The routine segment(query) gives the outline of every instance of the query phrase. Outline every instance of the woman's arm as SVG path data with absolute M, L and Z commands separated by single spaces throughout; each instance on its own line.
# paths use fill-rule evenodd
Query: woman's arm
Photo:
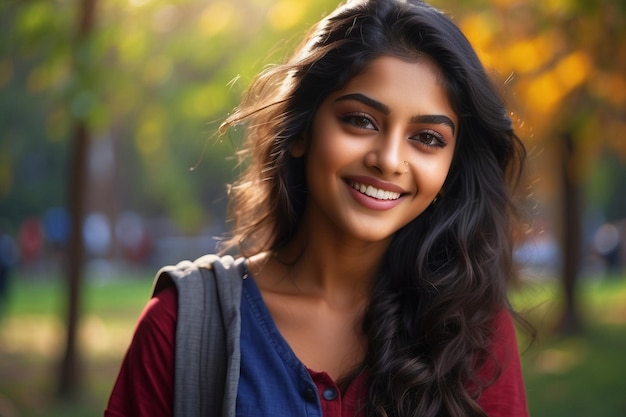
M 173 286 L 162 291 L 149 301 L 140 317 L 131 343 L 125 356 L 105 412 L 104 417 L 173 417 L 174 352 L 177 305 L 177 293 Z
M 478 401 L 480 405 L 489 417 L 529 417 L 521 368 L 519 351 L 512 316 L 504 307 L 497 314 L 494 320 L 494 338 L 489 349 L 499 365 L 500 373 L 498 379 L 484 390 Z M 493 362 L 489 359 L 479 372 L 479 377 L 487 381 L 492 377 L 494 369 Z

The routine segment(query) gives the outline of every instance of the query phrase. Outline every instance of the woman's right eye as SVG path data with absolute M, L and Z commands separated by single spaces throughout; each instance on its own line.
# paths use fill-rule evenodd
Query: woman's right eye
M 340 120 L 345 123 L 360 129 L 377 130 L 377 128 L 371 119 L 367 116 L 360 114 L 350 114 L 340 117 Z

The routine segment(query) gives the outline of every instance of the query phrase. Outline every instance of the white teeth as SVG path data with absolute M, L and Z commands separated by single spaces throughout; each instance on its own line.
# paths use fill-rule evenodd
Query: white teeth
M 395 200 L 399 198 L 401 194 L 396 192 L 387 191 L 380 189 L 378 189 L 370 185 L 366 185 L 356 182 L 350 182 L 351 187 L 360 192 L 371 197 L 381 200 Z

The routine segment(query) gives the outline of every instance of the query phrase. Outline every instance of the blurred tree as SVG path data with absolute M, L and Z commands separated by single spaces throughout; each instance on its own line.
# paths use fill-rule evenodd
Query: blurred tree
M 63 185 L 67 160 L 66 146 L 62 140 L 64 127 L 59 124 L 52 128 L 54 117 L 55 101 L 47 92 L 57 88 L 58 82 L 66 73 L 70 21 L 68 13 L 56 13 L 51 3 L 39 1 L 27 2 L 0 2 L 0 22 L 4 35 L 0 38 L 0 214 L 9 226 L 10 232 L 15 233 L 23 219 L 43 214 L 42 202 L 46 201 L 47 206 L 59 206 L 64 204 Z
M 68 255 L 68 275 L 67 279 L 68 289 L 66 340 L 65 350 L 61 363 L 59 386 L 59 395 L 63 398 L 70 398 L 77 394 L 81 377 L 77 339 L 79 319 L 80 293 L 85 255 L 83 240 L 83 219 L 85 215 L 86 191 L 87 153 L 91 136 L 91 131 L 87 119 L 90 113 L 89 103 L 77 102 L 84 99 L 85 95 L 93 94 L 92 90 L 97 78 L 97 72 L 94 67 L 94 52 L 91 43 L 96 17 L 96 0 L 82 0 L 78 3 L 75 36 L 73 46 L 73 72 L 71 76 L 75 81 L 75 91 L 72 102 L 75 106 L 73 121 L 73 135 L 71 145 L 72 153 L 69 171 L 69 207 L 71 228 Z
M 84 117 L 95 142 L 105 138 L 113 143 L 115 157 L 115 184 L 117 208 L 136 211 L 148 217 L 169 217 L 186 233 L 196 233 L 223 216 L 226 192 L 223 185 L 233 178 L 234 159 L 229 159 L 235 148 L 238 131 L 218 141 L 213 139 L 218 124 L 234 106 L 252 76 L 266 64 L 280 60 L 308 26 L 334 5 L 335 1 L 255 0 L 214 1 L 188 0 L 113 0 L 102 3 L 90 46 L 81 51 L 72 51 L 71 30 L 74 16 L 67 0 L 37 0 L 22 2 L 9 0 L 0 4 L 0 21 L 9 35 L 0 39 L 0 197 L 3 215 L 15 229 L 26 215 L 42 216 L 48 207 L 64 205 L 63 199 L 74 117 Z M 91 75 L 96 71 L 99 78 L 88 88 L 81 88 L 82 83 L 90 80 L 73 77 L 73 57 L 94 60 Z
M 575 285 L 580 265 L 583 242 L 582 227 L 583 200 L 594 195 L 583 196 L 584 182 L 601 162 L 601 153 L 608 152 L 617 156 L 623 163 L 626 159 L 626 50 L 623 45 L 626 40 L 626 2 L 609 0 L 554 0 L 529 2 L 520 0 L 490 0 L 474 2 L 473 7 L 482 6 L 463 15 L 459 22 L 480 52 L 485 62 L 498 70 L 501 78 L 508 80 L 506 91 L 520 110 L 515 117 L 525 135 L 533 156 L 532 162 L 542 175 L 544 199 L 549 200 L 550 194 L 560 195 L 560 213 L 563 256 L 561 273 L 564 293 L 564 311 L 558 330 L 567 333 L 578 332 L 581 326 L 576 305 Z M 619 178 L 606 176 L 605 190 L 614 188 Z M 536 148 L 548 149 L 541 159 L 544 166 L 537 165 Z M 549 156 L 557 155 L 563 162 L 554 164 Z M 561 181 L 550 182 L 549 176 L 560 177 Z
M 0 38 L 0 200 L 2 214 L 15 229 L 26 215 L 41 217 L 50 206 L 65 206 L 63 195 L 69 195 L 68 208 L 73 216 L 71 238 L 66 251 L 68 266 L 67 338 L 60 374 L 59 393 L 69 398 L 79 385 L 79 348 L 76 343 L 80 310 L 80 285 L 85 255 L 82 226 L 86 208 L 85 193 L 91 186 L 92 155 L 99 141 L 111 140 L 115 157 L 115 184 L 108 188 L 116 190 L 117 210 L 134 210 L 148 217 L 168 216 L 186 233 L 198 233 L 216 218 L 223 217 L 225 185 L 232 178 L 234 161 L 226 158 L 233 153 L 240 132 L 234 131 L 220 141 L 210 140 L 220 121 L 235 104 L 254 73 L 289 50 L 302 31 L 335 5 L 335 1 L 257 0 L 210 1 L 192 0 L 114 0 L 98 3 L 97 23 L 95 17 L 95 0 L 81 0 L 75 4 L 66 0 L 33 0 L 28 2 L 10 1 L 0 3 L 0 21 L 10 36 Z

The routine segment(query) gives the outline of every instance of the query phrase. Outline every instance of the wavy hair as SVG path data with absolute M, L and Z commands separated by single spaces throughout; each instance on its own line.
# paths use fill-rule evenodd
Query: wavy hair
M 329 94 L 341 88 L 378 56 L 393 56 L 413 62 L 427 55 L 439 66 L 451 105 L 459 119 L 458 139 L 450 171 L 437 202 L 395 234 L 379 268 L 371 300 L 362 324 L 369 343 L 364 365 L 371 374 L 367 410 L 371 417 L 485 416 L 476 401 L 488 381 L 477 381 L 476 369 L 491 359 L 487 350 L 491 336 L 490 326 L 497 308 L 510 308 L 506 295 L 507 283 L 513 275 L 512 254 L 512 191 L 520 176 L 526 151 L 515 134 L 503 102 L 467 39 L 448 16 L 418 0 L 370 0 L 346 2 L 316 25 L 286 63 L 266 69 L 254 81 L 235 110 L 222 125 L 222 132 L 234 125 L 246 124 L 246 138 L 240 155 L 248 166 L 230 190 L 230 217 L 233 235 L 225 246 L 247 257 L 265 250 L 274 251 L 289 243 L 298 227 L 308 197 L 303 158 L 292 158 L 290 149 L 296 141 L 307 139 L 318 107 Z

